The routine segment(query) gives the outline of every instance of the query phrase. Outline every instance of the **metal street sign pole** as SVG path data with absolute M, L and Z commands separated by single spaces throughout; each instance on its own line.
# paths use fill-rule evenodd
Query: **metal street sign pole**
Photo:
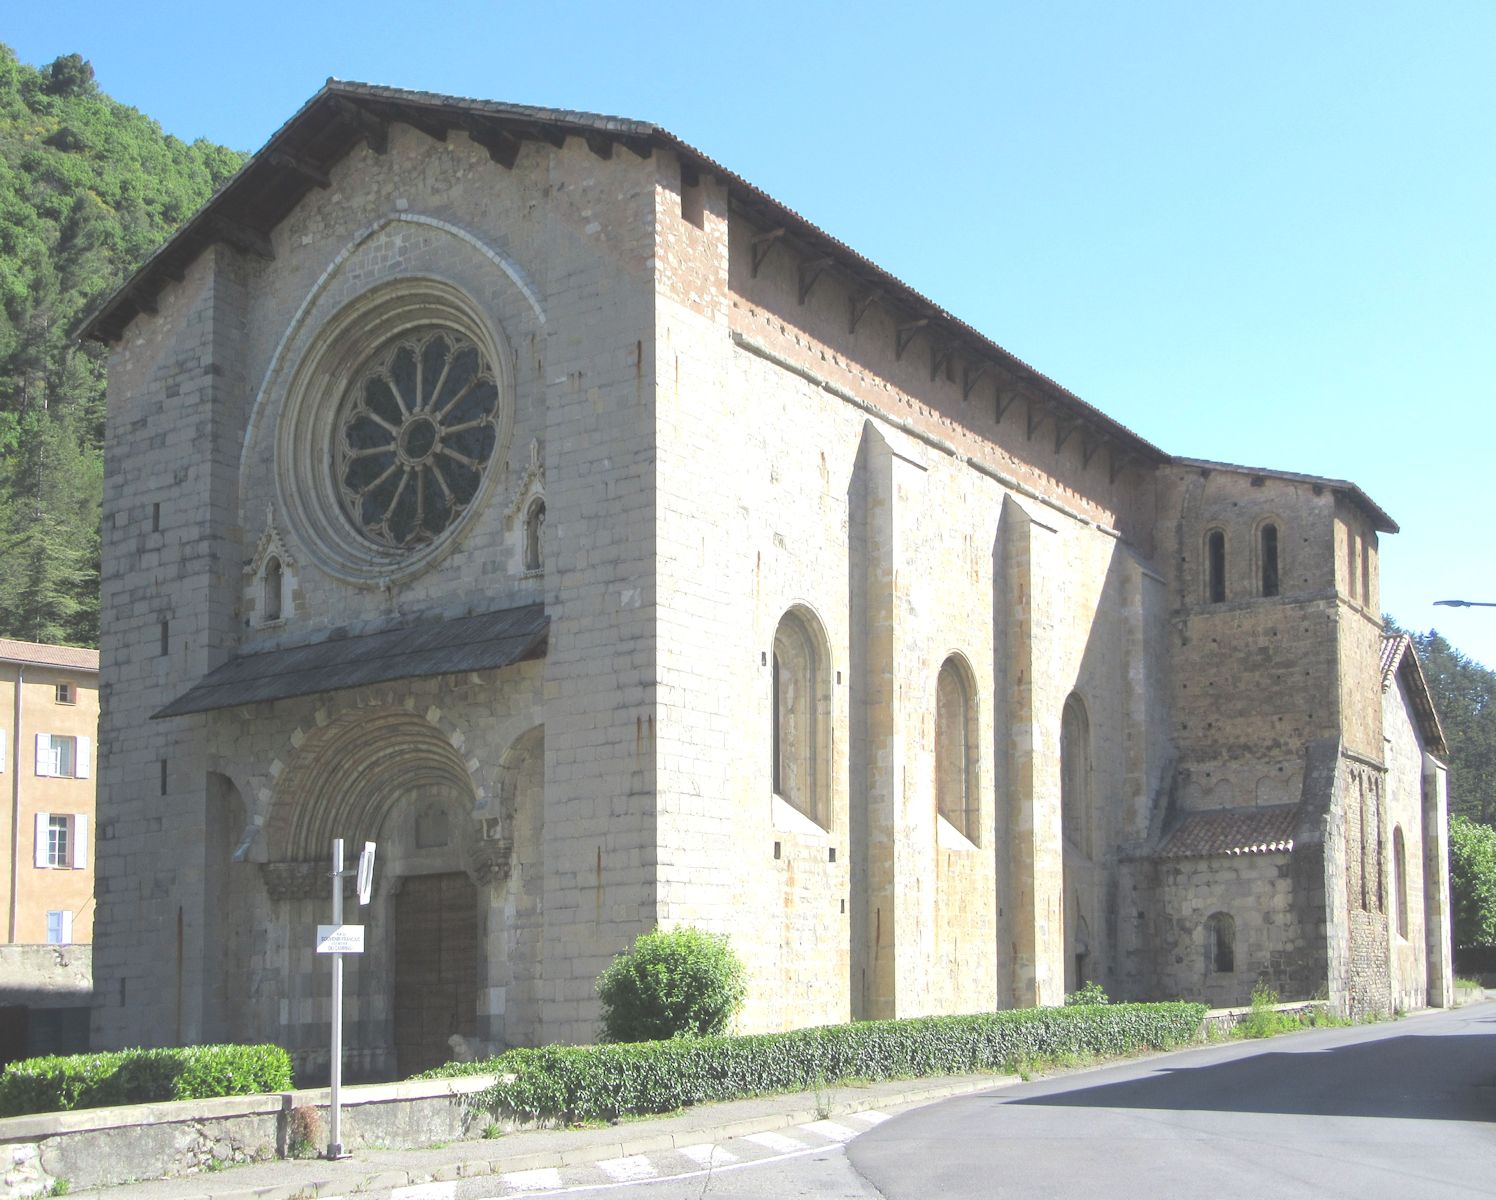
M 332 854 L 332 925 L 318 927 L 317 952 L 333 956 L 330 1065 L 330 1112 L 329 1141 L 326 1156 L 330 1160 L 348 1157 L 342 1146 L 340 1097 L 342 1073 L 343 979 L 343 954 L 362 953 L 364 948 L 364 925 L 343 925 L 343 877 L 357 873 L 358 905 L 367 905 L 370 901 L 376 844 L 366 841 L 355 872 L 344 869 L 344 844 L 342 839 L 334 839 Z
M 332 970 L 332 1009 L 329 1143 L 326 1157 L 331 1160 L 345 1157 L 341 1140 L 340 1113 L 340 1096 L 342 1069 L 342 1046 L 343 954 L 334 952 Z M 343 895 L 344 845 L 341 837 L 333 840 L 332 863 L 332 923 L 336 928 L 343 925 Z

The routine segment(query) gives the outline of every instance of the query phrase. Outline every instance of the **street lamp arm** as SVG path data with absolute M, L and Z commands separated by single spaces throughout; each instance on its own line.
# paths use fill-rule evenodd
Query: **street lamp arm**
M 1442 600 L 1433 602 L 1435 606 L 1466 607 L 1496 607 L 1496 602 L 1486 602 L 1452 599 L 1448 600 Z

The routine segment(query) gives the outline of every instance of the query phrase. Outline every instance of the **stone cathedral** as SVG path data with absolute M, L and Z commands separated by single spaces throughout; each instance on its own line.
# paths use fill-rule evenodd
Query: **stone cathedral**
M 453 1033 L 508 1046 L 596 1036 L 595 976 L 641 930 L 688 923 L 728 933 L 751 973 L 743 1030 L 1054 1003 L 1086 979 L 1119 997 L 1244 1002 L 1257 980 L 1355 1012 L 1445 1004 L 1451 995 L 1443 737 L 1413 648 L 1383 635 L 1378 603 L 1378 542 L 1396 523 L 1351 481 L 1177 457 L 1145 441 L 665 129 L 635 121 L 331 81 L 83 327 L 109 346 L 94 1045 L 278 1040 L 310 1080 L 325 1072 L 330 972 L 313 941 L 329 915 L 331 839 L 379 847 L 364 953 L 347 964 L 350 1074 L 389 1078 L 440 1063 Z

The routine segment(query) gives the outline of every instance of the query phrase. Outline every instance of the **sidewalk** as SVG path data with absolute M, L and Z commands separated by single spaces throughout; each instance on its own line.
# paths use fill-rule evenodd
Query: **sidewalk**
M 609 1126 L 509 1133 L 494 1139 L 457 1142 L 422 1150 L 361 1150 L 346 1160 L 282 1160 L 227 1168 L 220 1172 L 70 1193 L 110 1200 L 308 1200 L 533 1169 L 566 1167 L 637 1154 L 647 1154 L 752 1134 L 773 1132 L 828 1117 L 929 1102 L 952 1096 L 1017 1084 L 1015 1075 L 974 1075 L 827 1086 L 821 1093 L 803 1092 L 703 1105 L 666 1116 L 628 1120 Z

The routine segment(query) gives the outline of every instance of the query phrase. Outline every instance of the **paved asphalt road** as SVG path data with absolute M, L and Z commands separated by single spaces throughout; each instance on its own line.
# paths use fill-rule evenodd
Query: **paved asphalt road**
M 1392 1198 L 1496 1196 L 1496 1004 L 1489 1003 L 1372 1026 L 1299 1033 L 1265 1042 L 1235 1043 L 949 1100 L 901 1114 L 855 1139 L 845 1151 L 853 1169 L 888 1200 L 955 1198 L 1139 1197 L 1148 1200 L 1243 1198 Z

